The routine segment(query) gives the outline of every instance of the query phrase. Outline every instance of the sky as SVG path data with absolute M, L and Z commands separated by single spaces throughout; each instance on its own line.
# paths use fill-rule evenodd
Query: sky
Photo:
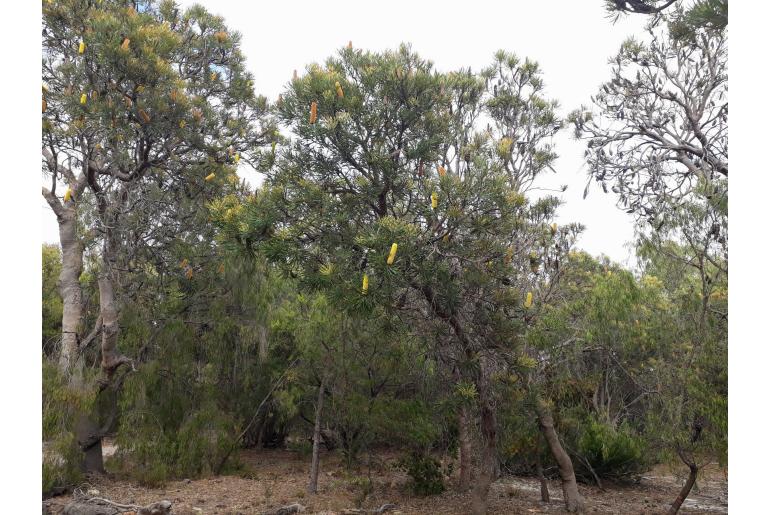
M 294 69 L 301 73 L 312 62 L 322 62 L 352 40 L 353 47 L 376 51 L 395 48 L 402 42 L 408 42 L 423 57 L 433 61 L 437 70 L 446 71 L 470 66 L 475 72 L 490 64 L 496 50 L 503 49 L 537 61 L 541 67 L 548 97 L 559 100 L 561 116 L 590 102 L 590 97 L 609 76 L 609 59 L 628 36 L 642 36 L 645 16 L 628 16 L 614 24 L 607 17 L 601 0 L 525 0 L 457 2 L 411 1 L 366 2 L 359 0 L 268 2 L 236 0 L 198 0 L 211 12 L 223 16 L 228 26 L 242 34 L 242 50 L 254 75 L 256 92 L 275 100 L 290 80 Z M 604 254 L 622 264 L 633 266 L 632 254 L 627 244 L 633 240 L 633 219 L 616 207 L 614 197 L 592 186 L 587 199 L 581 198 L 588 179 L 583 162 L 584 142 L 573 141 L 571 128 L 566 127 L 555 138 L 559 158 L 554 167 L 556 172 L 545 177 L 540 184 L 544 187 L 568 186 L 567 191 L 559 196 L 565 201 L 557 218 L 558 223 L 579 222 L 587 227 L 577 245 L 595 255 Z M 43 212 L 42 238 L 46 242 L 58 242 L 58 229 L 51 209 L 41 200 Z M 259 180 L 255 171 L 239 170 L 240 174 L 256 184 Z M 181 1 L 183 7 L 197 2 Z

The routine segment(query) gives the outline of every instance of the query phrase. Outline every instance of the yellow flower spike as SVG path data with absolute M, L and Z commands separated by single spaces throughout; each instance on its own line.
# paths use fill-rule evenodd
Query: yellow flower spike
M 312 124 L 316 123 L 317 119 L 317 102 L 313 101 L 311 104 L 309 123 Z
M 127 51 L 129 48 L 130 43 L 130 39 L 126 37 L 121 44 L 121 49 L 125 51 Z
M 80 103 L 83 105 L 85 105 L 87 101 L 87 95 L 84 93 L 83 93 L 80 98 Z
M 524 303 L 524 307 L 527 309 L 529 309 L 532 305 L 533 300 L 533 296 L 532 292 L 528 292 Z
M 442 241 L 445 243 L 449 243 L 450 239 L 450 235 L 448 233 L 443 236 Z
M 369 279 L 367 274 L 363 274 L 362 285 L 362 293 L 366 294 L 368 291 L 369 283 Z
M 342 98 L 344 97 L 344 95 L 343 91 L 339 82 L 335 82 L 335 86 L 337 95 L 337 97 Z
M 193 274 L 193 272 L 192 268 L 188 268 L 186 271 L 185 275 L 188 280 L 192 278 Z
M 183 268 L 187 267 L 189 263 L 187 259 L 185 257 L 180 263 L 180 267 Z
M 68 187 L 64 195 L 64 201 L 65 203 L 70 201 L 72 195 L 71 188 Z
M 215 173 L 211 172 L 213 173 L 211 173 L 205 177 L 205 181 L 209 182 L 215 178 L 216 177 Z
M 551 229 L 551 233 L 555 235 L 558 227 L 556 223 L 552 223 L 550 227 Z
M 234 157 L 234 160 L 235 164 L 238 164 L 240 159 L 240 153 L 236 153 Z
M 446 176 L 446 170 L 443 166 L 439 165 L 438 168 L 438 173 L 440 177 L 442 177 Z
M 78 51 L 79 54 L 84 54 L 86 46 L 84 41 L 81 40 L 79 44 Z
M 438 198 L 436 193 L 434 192 L 432 192 L 431 197 L 431 205 L 432 209 L 436 209 L 438 205 Z
M 184 129 L 186 125 L 186 121 L 184 120 L 180 120 L 179 125 L 180 129 Z
M 391 247 L 390 252 L 387 259 L 387 263 L 388 265 L 392 265 L 395 259 L 398 247 L 397 243 L 393 243 Z

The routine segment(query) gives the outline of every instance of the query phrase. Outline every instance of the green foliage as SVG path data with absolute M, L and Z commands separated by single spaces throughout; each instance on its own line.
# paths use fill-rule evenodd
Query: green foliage
M 61 337 L 61 327 L 63 306 L 61 296 L 58 290 L 58 282 L 61 269 L 61 250 L 55 245 L 43 244 L 42 249 L 42 342 L 44 351 L 49 352 L 57 347 L 50 344 Z
M 577 451 L 590 465 L 593 470 L 600 478 L 627 479 L 646 470 L 650 463 L 646 458 L 648 454 L 642 438 L 637 435 L 625 424 L 615 428 L 599 421 L 594 419 L 590 419 L 581 424 L 582 433 L 577 443 Z M 576 464 L 576 473 L 581 475 L 584 480 L 590 481 L 594 478 L 582 461 L 578 460 Z
M 440 461 L 428 454 L 412 453 L 405 456 L 400 462 L 400 467 L 404 469 L 411 478 L 411 487 L 414 493 L 421 496 L 437 495 L 441 493 L 445 490 L 444 479 L 444 475 Z

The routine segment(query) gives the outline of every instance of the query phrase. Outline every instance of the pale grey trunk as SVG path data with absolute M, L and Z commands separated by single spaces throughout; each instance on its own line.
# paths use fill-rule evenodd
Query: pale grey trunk
M 319 457 L 321 434 L 321 420 L 324 396 L 325 388 L 325 377 L 322 377 L 318 393 L 318 397 L 316 407 L 315 419 L 313 437 L 313 444 L 311 464 L 310 477 L 308 487 L 308 492 L 312 494 L 317 493 L 317 489 L 319 469 Z
M 59 369 L 76 383 L 80 382 L 82 378 L 82 361 L 79 356 L 78 336 L 82 321 L 82 290 L 79 280 L 83 267 L 83 246 L 77 234 L 77 212 L 73 202 L 62 207 L 62 216 L 58 218 L 60 241 L 62 253 L 62 266 L 59 279 L 59 288 L 63 304 L 62 327 L 62 338 L 59 359 Z
M 557 464 L 559 469 L 566 508 L 568 512 L 583 512 L 583 500 L 578 491 L 576 479 L 573 466 L 571 459 L 561 445 L 558 435 L 554 427 L 553 418 L 549 409 L 543 401 L 539 399 L 536 402 L 536 412 L 540 429 Z

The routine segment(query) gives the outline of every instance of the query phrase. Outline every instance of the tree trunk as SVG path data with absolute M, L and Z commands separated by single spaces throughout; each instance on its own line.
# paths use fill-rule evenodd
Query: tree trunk
M 688 478 L 677 497 L 671 506 L 668 512 L 668 515 L 676 515 L 684 501 L 688 496 L 697 478 L 698 468 L 696 464 L 688 464 L 690 472 L 689 473 Z
M 568 512 L 582 512 L 583 508 L 583 500 L 578 491 L 576 479 L 571 459 L 561 445 L 558 435 L 553 424 L 553 418 L 548 408 L 542 400 L 538 399 L 536 403 L 536 412 L 540 429 L 559 468 L 566 508 Z
M 59 358 L 59 368 L 62 373 L 71 378 L 74 384 L 79 384 L 82 380 L 82 361 L 79 356 L 78 333 L 81 325 L 82 311 L 82 290 L 79 280 L 83 267 L 83 246 L 77 234 L 77 213 L 73 203 L 61 207 L 62 216 L 58 217 L 60 243 L 62 251 L 62 266 L 59 278 L 59 288 L 63 303 L 61 348 Z
M 317 488 L 319 468 L 319 455 L 321 436 L 321 418 L 323 405 L 325 386 L 325 377 L 322 377 L 319 388 L 316 408 L 313 438 L 313 444 L 311 464 L 310 477 L 308 487 L 308 492 L 312 494 L 317 493 Z
M 469 489 L 471 480 L 471 442 L 470 437 L 468 408 L 464 403 L 460 408 L 458 415 L 458 430 L 459 452 L 459 487 L 460 491 L 466 491 Z
M 536 471 L 540 484 L 541 501 L 546 503 L 550 503 L 550 496 L 548 488 L 548 484 L 544 475 L 541 458 L 540 457 L 539 448 L 536 457 Z
M 81 465 L 81 470 L 85 472 L 92 472 L 103 473 L 104 471 L 101 437 L 94 442 L 92 437 L 96 434 L 100 434 L 100 428 L 93 422 L 92 418 L 84 414 L 79 414 L 75 426 L 75 432 L 77 440 L 81 445 L 81 449 L 83 453 Z
M 482 438 L 482 446 L 480 470 L 474 486 L 472 500 L 472 514 L 477 515 L 483 515 L 487 513 L 487 499 L 490 486 L 497 476 L 496 431 L 497 427 L 494 407 L 489 384 L 489 373 L 486 361 L 482 358 L 480 363 L 479 377 L 477 381 L 478 396 L 480 404 L 480 430 Z

